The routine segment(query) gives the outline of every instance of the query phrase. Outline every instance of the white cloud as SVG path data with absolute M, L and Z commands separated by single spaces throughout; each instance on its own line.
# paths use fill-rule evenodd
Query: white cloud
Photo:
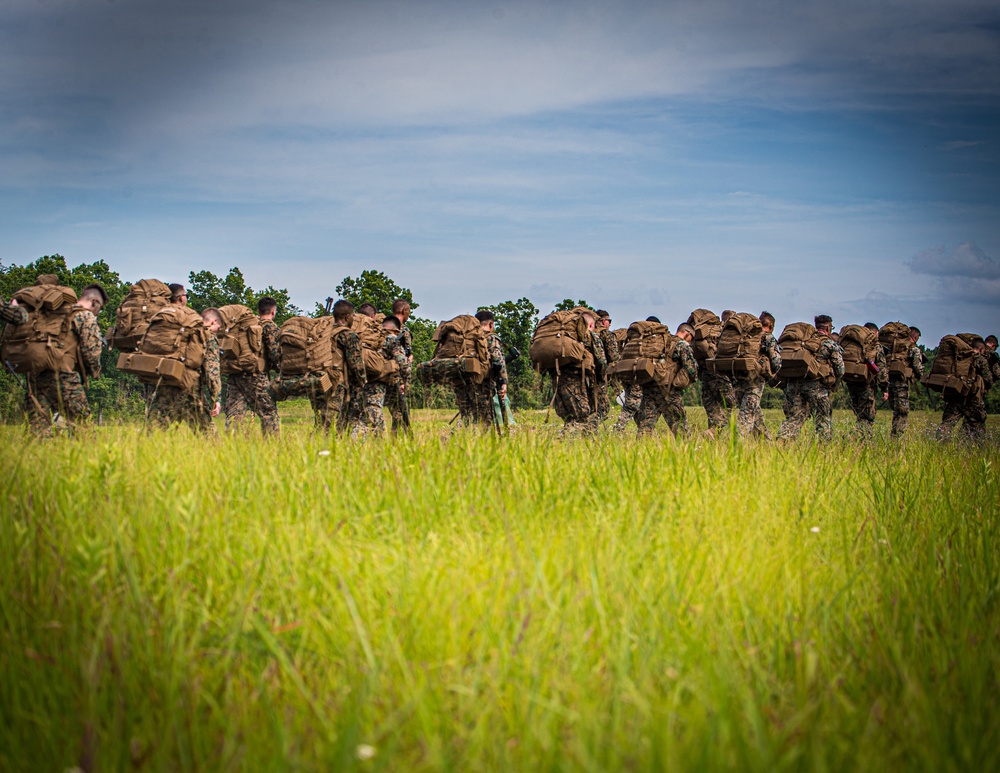
M 953 281 L 960 277 L 975 281 L 1000 279 L 1000 266 L 972 241 L 962 243 L 952 249 L 941 246 L 926 249 L 919 252 L 910 259 L 909 264 L 912 272 L 940 277 L 947 281 L 948 286 L 958 287 L 961 283 Z

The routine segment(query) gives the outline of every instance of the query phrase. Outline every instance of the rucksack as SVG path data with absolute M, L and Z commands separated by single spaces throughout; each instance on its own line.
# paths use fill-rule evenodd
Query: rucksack
M 673 335 L 664 324 L 647 321 L 638 321 L 629 326 L 621 358 L 611 366 L 610 374 L 625 384 L 644 384 L 650 382 L 682 390 L 691 382 L 687 372 L 674 357 L 679 338 Z
M 116 311 L 115 322 L 106 335 L 108 346 L 124 352 L 135 351 L 139 341 L 144 333 L 153 314 L 171 303 L 171 291 L 167 285 L 157 279 L 145 279 L 133 284 Z
M 120 370 L 136 375 L 142 382 L 183 388 L 190 391 L 199 385 L 200 370 L 204 362 L 210 333 L 203 323 L 201 315 L 187 306 L 169 305 L 152 315 L 145 332 L 139 341 L 135 353 L 120 353 L 117 366 Z
M 913 345 L 910 335 L 910 327 L 903 322 L 889 322 L 880 328 L 878 334 L 878 342 L 883 346 L 890 375 L 897 375 L 908 381 L 915 376 L 909 357 L 909 352 Z
M 258 317 L 248 307 L 238 304 L 221 306 L 218 311 L 223 321 L 222 327 L 217 334 L 219 340 L 221 372 L 225 374 L 244 373 L 263 373 L 266 368 L 263 340 L 263 328 Z
M 562 367 L 575 367 L 587 371 L 594 370 L 594 357 L 587 347 L 590 340 L 590 332 L 584 314 L 594 315 L 593 311 L 584 307 L 576 307 L 570 310 L 556 311 L 543 318 L 534 331 L 529 349 L 529 355 L 533 368 L 540 373 L 553 369 L 558 373 Z
M 352 323 L 352 330 L 358 335 L 368 381 L 383 382 L 389 382 L 398 372 L 398 364 L 395 360 L 387 358 L 383 355 L 387 332 L 382 326 L 385 315 L 378 313 L 374 319 L 360 314 L 355 314 Z
M 77 335 L 72 329 L 72 317 L 81 308 L 76 305 L 77 296 L 71 288 L 58 285 L 55 275 L 41 275 L 36 285 L 19 290 L 12 296 L 28 313 L 28 321 L 20 325 L 6 324 L 2 334 L 2 358 L 17 373 L 35 374 L 46 371 L 67 372 L 84 371 L 79 365 L 79 343 Z
M 614 338 L 618 344 L 620 349 L 623 346 L 627 338 L 628 328 L 620 328 L 612 331 L 611 330 L 611 334 Z
M 731 374 L 754 378 L 762 374 L 762 368 L 759 360 L 763 327 L 759 317 L 749 313 L 740 312 L 731 316 L 722 327 L 718 340 L 714 356 L 706 361 L 707 368 L 715 372 Z
M 973 365 L 976 354 L 970 342 L 979 336 L 973 334 L 963 333 L 955 335 L 947 335 L 940 341 L 937 355 L 928 374 L 923 377 L 922 382 L 926 388 L 942 393 L 943 398 L 963 398 L 977 391 L 981 384 L 981 380 L 976 373 Z
M 700 368 L 704 366 L 704 361 L 715 357 L 717 343 L 722 330 L 722 324 L 720 318 L 710 310 L 704 309 L 695 309 L 686 322 L 696 330 L 690 345 Z
M 805 322 L 799 322 L 786 325 L 778 339 L 782 362 L 778 375 L 781 380 L 796 379 L 820 380 L 825 386 L 833 386 L 836 382 L 831 363 L 827 360 L 821 360 L 815 357 L 825 338 L 813 325 Z
M 877 332 L 863 326 L 851 324 L 843 326 L 839 333 L 839 344 L 843 352 L 843 358 L 845 367 L 844 380 L 848 382 L 868 382 L 879 372 L 875 364 L 879 344 Z
M 431 338 L 436 344 L 432 359 L 416 366 L 415 373 L 422 381 L 430 383 L 450 383 L 460 379 L 476 384 L 483 383 L 490 371 L 490 359 L 486 335 L 483 331 L 481 322 L 472 315 L 461 315 L 448 321 L 440 323 Z

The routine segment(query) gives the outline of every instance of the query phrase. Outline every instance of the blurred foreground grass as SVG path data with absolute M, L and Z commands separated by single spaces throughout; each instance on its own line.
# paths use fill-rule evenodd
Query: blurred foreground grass
M 520 429 L 507 440 L 448 431 L 449 412 L 415 412 L 415 439 L 354 443 L 313 435 L 307 406 L 291 405 L 280 442 L 263 443 L 255 432 L 202 440 L 182 429 L 146 435 L 138 426 L 103 427 L 39 444 L 14 427 L 0 427 L 0 675 L 0 770 L 247 769 L 363 770 L 864 769 L 990 770 L 1000 767 L 998 454 L 996 446 L 939 445 L 926 438 L 935 417 L 916 415 L 906 442 L 889 443 L 881 413 L 878 440 L 863 447 L 847 438 L 850 421 L 838 413 L 838 442 L 816 447 L 808 436 L 787 447 L 722 440 L 603 436 L 595 441 L 558 441 L 542 414 L 518 415 Z

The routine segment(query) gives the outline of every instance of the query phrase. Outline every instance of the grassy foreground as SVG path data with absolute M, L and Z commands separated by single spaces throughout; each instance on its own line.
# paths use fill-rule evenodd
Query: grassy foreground
M 905 442 L 762 445 L 721 441 L 603 437 L 595 441 L 558 441 L 531 416 L 509 440 L 446 433 L 447 414 L 422 413 L 415 440 L 355 443 L 316 437 L 305 423 L 288 422 L 279 443 L 264 444 L 255 434 L 201 440 L 182 430 L 146 435 L 137 427 L 98 427 L 75 438 L 33 443 L 15 426 L 0 431 L 0 770 L 219 770 L 242 769 L 367 770 L 858 769 L 993 770 L 1000 768 L 1000 490 L 997 446 L 937 445 L 915 430 Z

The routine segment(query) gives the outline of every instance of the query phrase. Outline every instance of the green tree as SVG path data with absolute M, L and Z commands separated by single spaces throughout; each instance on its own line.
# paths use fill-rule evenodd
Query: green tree
M 379 311 L 385 314 L 390 314 L 392 305 L 395 300 L 401 298 L 405 299 L 410 303 L 411 309 L 415 310 L 420 305 L 413 301 L 412 292 L 408 289 L 400 286 L 381 271 L 365 270 L 357 279 L 347 276 L 336 288 L 337 296 L 352 303 L 356 308 L 365 303 L 370 303 Z
M 531 367 L 528 352 L 533 332 L 538 323 L 539 309 L 527 298 L 523 297 L 515 301 L 505 301 L 492 306 L 482 306 L 478 308 L 491 311 L 494 315 L 496 332 L 510 354 L 510 347 L 516 348 L 521 355 L 507 363 L 509 387 L 512 404 L 518 408 L 537 407 L 538 399 L 538 375 Z
M 221 278 L 209 271 L 190 272 L 189 277 L 188 302 L 191 307 L 198 311 L 211 307 L 218 307 L 231 304 L 242 304 L 256 312 L 257 302 L 264 297 L 272 297 L 277 303 L 276 324 L 280 323 L 292 316 L 300 315 L 302 311 L 291 303 L 290 295 L 286 289 L 277 289 L 270 285 L 262 291 L 256 291 L 247 285 L 242 272 L 238 267 L 233 267 L 225 277 Z
M 567 311 L 577 307 L 583 307 L 594 310 L 592 306 L 584 300 L 579 300 L 574 302 L 571 298 L 566 298 L 555 305 L 555 311 Z

